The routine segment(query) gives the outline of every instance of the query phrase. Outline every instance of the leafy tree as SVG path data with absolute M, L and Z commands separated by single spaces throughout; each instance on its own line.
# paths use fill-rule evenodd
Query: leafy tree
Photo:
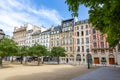
M 28 46 L 19 46 L 19 48 L 17 56 L 20 56 L 21 65 L 22 64 L 23 58 L 24 56 L 28 56 L 28 52 L 29 48 Z M 26 64 L 26 59 L 25 62 Z
M 119 15 L 120 11 L 120 0 L 66 0 L 66 2 L 69 7 L 69 11 L 71 11 L 73 16 L 78 16 L 78 12 L 80 4 L 81 5 L 85 5 L 85 6 L 90 8 L 89 11 L 89 20 L 95 28 L 100 30 L 103 34 L 106 33 L 107 35 L 107 40 L 109 43 L 111 48 L 112 47 L 116 47 L 114 46 L 118 45 L 120 49 L 120 13 Z
M 61 47 L 53 47 L 51 51 L 51 56 L 53 57 L 57 57 L 58 64 L 59 64 L 59 60 L 60 56 L 65 56 L 65 49 Z
M 2 57 L 7 56 L 12 56 L 16 53 L 17 53 L 18 48 L 16 43 L 11 39 L 7 38 L 5 38 L 1 40 L 0 43 L 0 49 L 1 63 L 2 66 Z
M 44 56 L 48 55 L 47 54 L 47 48 L 45 46 L 41 45 L 40 45 L 36 43 L 37 44 L 35 44 L 31 47 L 29 49 L 29 55 L 32 56 L 37 56 L 38 58 L 38 66 L 40 64 L 40 60 L 39 57 Z

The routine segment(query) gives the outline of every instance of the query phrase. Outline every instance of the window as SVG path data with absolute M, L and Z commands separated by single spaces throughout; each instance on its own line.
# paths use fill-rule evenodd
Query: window
M 94 48 L 97 48 L 97 44 L 95 42 L 94 44 Z
M 101 50 L 101 53 L 105 53 L 105 51 L 103 50 Z
M 88 25 L 86 25 L 86 30 L 88 27 Z
M 68 47 L 66 47 L 66 51 L 68 51 Z
M 80 40 L 78 38 L 77 40 L 77 44 L 80 44 Z
M 34 43 L 34 40 L 32 40 L 32 43 Z
M 70 44 L 72 44 L 72 39 L 70 39 Z
M 88 51 L 89 47 L 89 45 L 86 45 L 86 53 Z
M 70 51 L 72 51 L 72 47 L 70 47 Z
M 83 45 L 84 43 L 84 38 L 81 39 L 82 43 Z
M 77 36 L 79 37 L 79 32 L 77 32 Z
M 68 45 L 68 40 L 66 40 L 66 44 Z
M 81 26 L 81 29 L 83 29 L 83 26 Z
M 93 36 L 93 40 L 95 43 L 96 39 L 96 35 Z
M 86 30 L 86 35 L 88 35 L 88 30 Z
M 94 30 L 93 28 L 93 34 L 97 33 L 96 32 L 95 28 Z
M 109 53 L 113 53 L 113 50 L 111 49 L 110 48 Z
M 80 46 L 77 46 L 77 52 L 80 52 Z
M 72 33 L 70 33 L 70 37 L 72 37 Z
M 89 43 L 89 38 L 87 36 L 86 41 L 86 43 Z
M 79 26 L 77 26 L 77 30 L 79 30 Z
M 104 42 L 101 42 L 101 48 L 104 48 Z
M 37 42 L 39 42 L 39 39 L 37 39 Z
M 85 35 L 84 34 L 83 30 L 82 32 L 81 30 L 81 36 Z
M 82 52 L 84 52 L 84 46 L 82 46 Z
M 106 62 L 106 58 L 104 57 L 102 57 L 101 60 L 101 62 Z
M 57 41 L 57 45 L 59 45 L 59 41 Z

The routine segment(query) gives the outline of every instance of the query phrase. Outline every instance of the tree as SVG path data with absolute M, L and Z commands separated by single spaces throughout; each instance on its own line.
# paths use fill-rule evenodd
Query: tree
M 28 46 L 19 46 L 19 48 L 17 56 L 20 56 L 21 65 L 22 63 L 24 55 L 25 57 L 28 56 L 28 52 L 29 48 Z M 26 64 L 26 60 L 25 58 L 25 62 Z
M 116 47 L 114 46 L 118 45 L 120 49 L 120 13 L 119 15 L 120 11 L 120 1 L 118 0 L 66 0 L 66 2 L 69 7 L 69 11 L 73 12 L 72 13 L 72 16 L 78 16 L 78 14 L 79 6 L 83 4 L 84 6 L 85 4 L 85 6 L 90 8 L 89 13 L 89 20 L 95 28 L 100 30 L 103 34 L 107 34 L 107 42 L 109 42 L 111 48 L 112 47 Z
M 65 49 L 61 47 L 53 47 L 51 51 L 51 56 L 53 57 L 57 57 L 57 61 L 59 65 L 59 60 L 60 56 L 65 56 Z
M 2 57 L 7 56 L 11 56 L 15 54 L 16 52 L 17 54 L 18 46 L 17 48 L 17 43 L 15 43 L 12 39 L 6 38 L 5 38 L 1 40 L 0 45 L 0 53 L 1 61 L 0 59 L 1 63 L 1 67 L 2 65 Z
M 29 49 L 29 55 L 37 57 L 36 56 L 38 57 L 38 66 L 40 64 L 40 60 L 39 57 L 44 56 L 46 56 L 47 52 L 47 48 L 44 46 L 36 43 L 31 47 Z

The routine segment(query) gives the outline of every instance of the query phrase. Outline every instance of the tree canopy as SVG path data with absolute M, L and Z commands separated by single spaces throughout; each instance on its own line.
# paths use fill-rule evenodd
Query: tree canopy
M 58 65 L 59 63 L 59 57 L 61 56 L 65 56 L 65 49 L 61 47 L 53 47 L 50 54 L 51 54 L 52 57 L 57 57 L 58 59 Z
M 29 48 L 29 46 L 19 46 L 19 47 L 18 51 L 17 56 L 28 56 Z
M 85 5 L 85 6 L 90 8 L 89 11 L 89 20 L 95 28 L 100 30 L 103 34 L 107 34 L 107 40 L 109 43 L 111 48 L 112 47 L 116 47 L 114 46 L 119 45 L 120 47 L 120 13 L 119 15 L 120 11 L 120 0 L 66 0 L 66 2 L 69 7 L 69 11 L 73 12 L 72 13 L 72 16 L 79 16 L 77 15 L 81 13 L 78 13 L 79 7 L 81 5 Z
M 65 49 L 61 47 L 53 47 L 51 51 L 51 56 L 56 57 L 61 56 L 65 56 Z
M 4 39 L 0 41 L 0 56 L 10 56 L 16 54 L 18 50 L 17 43 L 15 43 L 12 39 L 6 38 L 4 38 Z
M 40 60 L 39 57 L 44 56 L 46 56 L 48 51 L 47 52 L 47 48 L 44 46 L 37 43 L 36 43 L 31 47 L 29 48 L 29 52 L 28 50 L 30 56 L 38 57 L 38 66 L 40 64 Z
M 16 54 L 17 52 L 17 48 L 18 50 L 17 44 L 11 39 L 7 38 L 3 38 L 0 42 L 0 64 L 2 67 L 2 57 L 5 56 L 11 56 Z
M 37 44 L 36 42 L 32 47 L 29 48 L 29 55 L 34 56 L 45 56 L 47 53 L 47 48 L 45 46 Z

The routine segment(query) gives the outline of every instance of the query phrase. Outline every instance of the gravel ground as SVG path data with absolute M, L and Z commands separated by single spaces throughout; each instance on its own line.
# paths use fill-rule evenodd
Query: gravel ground
M 78 76 L 80 76 L 84 74 L 89 72 L 90 71 L 97 69 L 95 68 L 89 69 L 88 70 L 86 66 L 80 66 L 64 65 L 49 65 L 33 66 L 17 65 L 10 64 L 5 66 L 3 67 L 5 68 L 1 68 L 0 71 L 0 80 L 70 80 Z

